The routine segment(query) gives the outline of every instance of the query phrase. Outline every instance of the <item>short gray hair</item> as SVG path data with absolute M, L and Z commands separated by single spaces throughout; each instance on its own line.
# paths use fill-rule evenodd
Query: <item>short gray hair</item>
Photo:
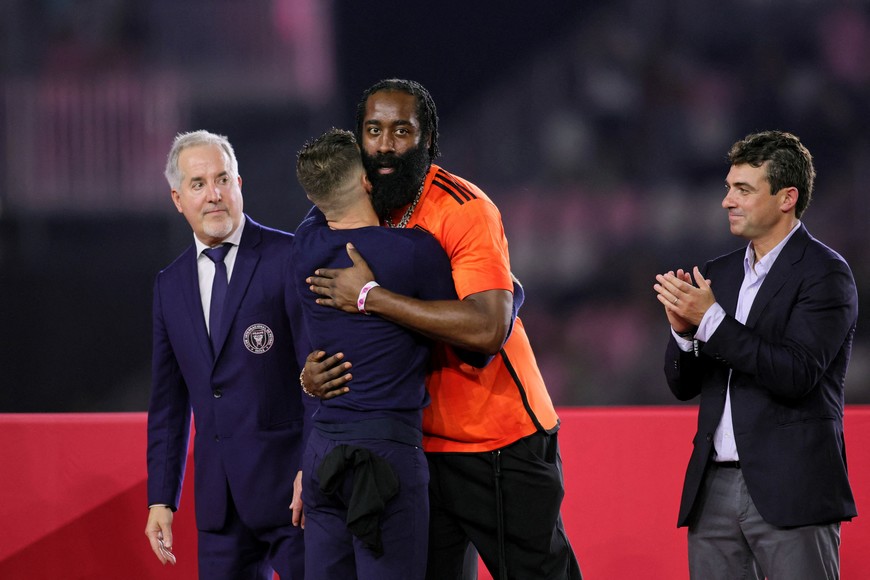
M 207 145 L 215 145 L 221 148 L 229 161 L 229 166 L 228 170 L 233 178 L 239 177 L 238 163 L 233 149 L 227 137 L 204 130 L 192 131 L 194 132 L 180 133 L 175 137 L 171 150 L 168 155 L 164 174 L 169 184 L 172 189 L 180 189 L 182 177 L 178 163 L 181 152 L 186 148 Z

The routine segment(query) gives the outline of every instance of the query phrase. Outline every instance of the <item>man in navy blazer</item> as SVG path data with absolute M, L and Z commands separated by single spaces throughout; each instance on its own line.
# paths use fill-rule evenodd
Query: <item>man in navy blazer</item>
M 850 268 L 841 256 L 811 236 L 799 219 L 811 199 L 815 174 L 810 153 L 793 134 L 773 131 L 750 135 L 732 146 L 723 206 L 728 212 L 731 233 L 750 241 L 747 247 L 693 269 L 693 276 L 682 270 L 657 276 L 654 288 L 672 327 L 664 370 L 672 393 L 682 401 L 700 395 L 698 428 L 684 483 L 678 526 L 688 526 L 689 567 L 692 579 L 780 578 L 817 580 L 839 578 L 840 523 L 858 515 L 847 474 L 843 424 L 845 377 L 858 315 L 857 291 Z
M 166 174 L 175 206 L 193 228 L 194 244 L 158 275 L 154 286 L 152 386 L 148 417 L 148 492 L 149 512 L 146 534 L 159 561 L 174 563 L 171 526 L 173 513 L 179 506 L 188 445 L 191 411 L 195 421 L 195 504 L 200 578 L 212 579 L 271 578 L 273 569 L 285 580 L 303 579 L 304 551 L 300 527 L 301 509 L 297 479 L 301 463 L 304 411 L 293 334 L 303 328 L 289 272 L 292 235 L 263 227 L 244 214 L 237 160 L 228 139 L 202 130 L 177 136 L 167 160 Z M 222 309 L 211 310 L 214 287 L 226 286 L 214 304 L 223 303 Z M 221 246 L 227 252 L 213 263 L 206 253 Z

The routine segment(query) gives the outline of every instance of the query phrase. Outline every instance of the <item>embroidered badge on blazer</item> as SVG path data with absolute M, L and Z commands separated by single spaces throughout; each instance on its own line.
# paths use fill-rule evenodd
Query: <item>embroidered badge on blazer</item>
M 272 330 L 264 324 L 259 323 L 251 325 L 247 328 L 243 336 L 243 342 L 245 346 L 251 353 L 258 354 L 262 354 L 266 352 L 272 347 L 274 340 L 274 334 Z

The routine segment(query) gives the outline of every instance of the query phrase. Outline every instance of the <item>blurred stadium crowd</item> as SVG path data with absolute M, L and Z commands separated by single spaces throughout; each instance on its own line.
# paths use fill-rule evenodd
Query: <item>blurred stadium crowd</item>
M 796 133 L 814 155 L 818 174 L 815 196 L 804 220 L 812 233 L 845 256 L 853 268 L 864 305 L 870 297 L 870 209 L 860 200 L 870 179 L 870 3 L 862 0 L 832 4 L 815 0 L 738 0 L 726 3 L 630 0 L 554 6 L 529 15 L 527 3 L 501 2 L 499 12 L 453 0 L 437 7 L 410 7 L 392 0 L 378 5 L 312 0 L 210 1 L 128 3 L 120 0 L 9 0 L 0 9 L 0 325 L 0 411 L 73 411 L 144 410 L 148 395 L 151 285 L 154 275 L 189 243 L 187 228 L 171 206 L 161 167 L 175 132 L 203 128 L 229 135 L 239 156 L 247 212 L 260 221 L 292 231 L 308 207 L 292 172 L 292 158 L 304 140 L 333 125 L 349 127 L 361 90 L 381 77 L 401 76 L 420 80 L 434 95 L 441 117 L 441 165 L 481 186 L 501 209 L 511 247 L 513 269 L 527 289 L 522 315 L 553 398 L 561 405 L 674 404 L 660 370 L 668 329 L 652 290 L 655 273 L 698 264 L 743 244 L 729 234 L 722 202 L 729 145 L 748 133 L 771 128 Z M 870 323 L 862 309 L 847 384 L 847 403 L 870 403 Z M 463 23 L 426 26 L 429 11 L 464 13 Z

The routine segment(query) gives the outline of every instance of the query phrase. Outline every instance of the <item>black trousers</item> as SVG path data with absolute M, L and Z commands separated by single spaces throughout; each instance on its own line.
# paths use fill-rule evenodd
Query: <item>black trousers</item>
M 495 580 L 531 580 L 582 579 L 580 568 L 564 530 L 560 512 L 564 491 L 561 462 L 556 434 L 536 433 L 501 449 L 478 453 L 427 453 L 430 469 L 430 536 L 427 569 L 427 580 L 468 580 L 475 577 L 463 564 L 469 542 L 474 545 Z

